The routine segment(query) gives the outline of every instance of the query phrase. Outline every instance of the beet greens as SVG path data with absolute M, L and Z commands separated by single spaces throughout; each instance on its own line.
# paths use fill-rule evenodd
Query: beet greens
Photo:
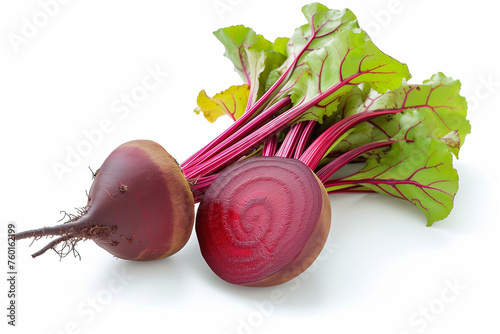
M 460 82 L 439 73 L 420 84 L 409 84 L 411 76 L 407 66 L 379 50 L 360 27 L 354 14 L 349 9 L 333 10 L 315 2 L 302 8 L 308 23 L 296 29 L 291 38 L 279 38 L 272 42 L 244 26 L 234 26 L 218 30 L 215 34 L 225 47 L 225 56 L 231 60 L 236 71 L 245 83 L 241 85 L 235 85 L 211 98 L 203 91 L 199 93 L 197 113 L 202 113 L 211 123 L 225 113 L 236 120 L 228 129 L 185 161 L 181 166 L 188 180 L 192 183 L 196 202 L 200 201 L 205 191 L 223 169 L 237 161 L 250 156 L 274 156 L 298 159 L 314 170 L 329 192 L 376 192 L 406 200 L 418 207 L 426 216 L 428 226 L 450 214 L 458 185 L 458 177 L 452 163 L 471 128 L 466 118 L 467 103 L 459 94 Z M 336 172 L 350 162 L 365 162 L 365 167 L 349 176 L 335 177 Z

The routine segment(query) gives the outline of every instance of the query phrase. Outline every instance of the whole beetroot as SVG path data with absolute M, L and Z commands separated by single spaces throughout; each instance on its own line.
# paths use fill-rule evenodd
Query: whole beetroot
M 175 159 L 158 144 L 148 140 L 135 140 L 121 145 L 110 154 L 96 173 L 88 195 L 88 203 L 79 216 L 72 218 L 69 222 L 55 226 L 31 230 L 15 234 L 14 239 L 35 238 L 52 235 L 59 236 L 32 256 L 37 257 L 60 243 L 65 243 L 63 247 L 68 252 L 74 250 L 74 246 L 79 240 L 90 239 L 108 252 L 121 259 L 146 261 L 164 258 L 177 252 L 185 245 L 191 234 L 194 222 L 194 201 L 190 187 Z

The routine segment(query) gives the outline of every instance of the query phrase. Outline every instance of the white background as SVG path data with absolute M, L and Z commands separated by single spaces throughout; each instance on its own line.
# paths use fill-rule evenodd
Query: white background
M 89 241 L 78 245 L 81 261 L 70 256 L 61 261 L 52 251 L 35 260 L 29 256 L 48 240 L 18 242 L 17 328 L 7 326 L 7 281 L 0 284 L 2 333 L 157 333 L 430 333 L 500 333 L 500 245 L 498 222 L 498 178 L 497 169 L 500 77 L 499 66 L 499 2 L 479 0 L 468 3 L 452 1 L 337 1 L 324 1 L 331 8 L 351 8 L 381 50 L 409 65 L 415 84 L 440 71 L 462 81 L 462 94 L 468 99 L 472 130 L 455 164 L 460 176 L 460 188 L 452 215 L 428 229 L 420 211 L 406 202 L 378 195 L 332 195 L 333 217 L 331 234 L 324 252 L 310 271 L 293 281 L 273 288 L 248 288 L 229 285 L 217 278 L 203 262 L 194 233 L 185 248 L 171 258 L 147 263 L 119 261 Z M 241 82 L 212 32 L 221 27 L 242 23 L 271 39 L 292 34 L 294 29 L 306 22 L 299 9 L 308 1 L 211 0 L 207 1 L 67 1 L 51 8 L 52 16 L 43 15 L 43 1 L 0 1 L 0 9 L 1 207 L 2 240 L 0 266 L 6 275 L 6 224 L 15 221 L 19 231 L 57 223 L 62 211 L 84 206 L 92 178 L 88 166 L 95 170 L 115 147 L 126 141 L 143 138 L 157 141 L 181 162 L 228 126 L 228 118 L 211 124 L 192 112 L 198 92 L 205 88 L 209 95 Z M 85 133 L 99 128 L 103 122 L 108 122 L 107 132 L 59 179 L 53 168 L 54 163 L 65 163 L 68 153 L 86 141 Z M 141 85 L 149 70 L 164 72 L 159 83 L 128 114 L 115 112 L 123 97 Z M 16 45 L 14 36 L 26 38 Z M 25 26 L 36 23 L 35 31 Z

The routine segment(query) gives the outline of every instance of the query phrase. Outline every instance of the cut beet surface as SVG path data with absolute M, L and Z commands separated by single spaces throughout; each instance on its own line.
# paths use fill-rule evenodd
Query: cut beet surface
M 196 231 L 202 255 L 212 270 L 225 281 L 235 284 L 253 286 L 269 286 L 279 284 L 294 278 L 311 265 L 322 249 L 328 236 L 331 219 L 330 201 L 326 190 L 310 168 L 298 160 L 278 157 L 253 157 L 241 161 L 223 170 L 206 192 L 197 211 Z

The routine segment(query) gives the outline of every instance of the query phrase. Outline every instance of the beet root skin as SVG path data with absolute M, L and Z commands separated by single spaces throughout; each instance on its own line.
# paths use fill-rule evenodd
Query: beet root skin
M 66 252 L 73 251 L 77 241 L 84 239 L 91 239 L 98 245 L 118 258 L 130 260 L 145 261 L 164 258 L 174 254 L 184 246 L 190 237 L 194 223 L 194 199 L 189 185 L 181 169 L 173 157 L 155 142 L 147 140 L 134 140 L 121 145 L 110 154 L 96 173 L 88 195 L 88 202 L 79 217 L 74 217 L 68 222 L 60 225 L 22 232 L 15 235 L 14 239 L 35 238 L 50 235 L 60 236 L 32 256 L 37 256 L 61 242 L 65 242 Z
M 319 180 L 307 166 L 298 160 L 278 157 L 256 157 L 246 159 L 225 169 L 207 190 L 199 206 L 196 221 L 196 231 L 202 255 L 212 271 L 224 280 L 230 283 L 249 286 L 270 286 L 283 283 L 297 276 L 310 266 L 322 250 L 329 233 L 331 217 L 331 209 L 328 194 Z
M 156 143 L 151 141 L 142 140 L 125 143 L 112 152 L 100 168 L 89 192 L 89 196 L 87 216 L 93 217 L 96 225 L 116 225 L 116 231 L 108 238 L 93 238 L 94 242 L 118 258 L 143 261 L 163 258 L 174 254 L 184 246 L 190 237 L 194 222 L 194 201 L 189 185 L 175 159 Z

